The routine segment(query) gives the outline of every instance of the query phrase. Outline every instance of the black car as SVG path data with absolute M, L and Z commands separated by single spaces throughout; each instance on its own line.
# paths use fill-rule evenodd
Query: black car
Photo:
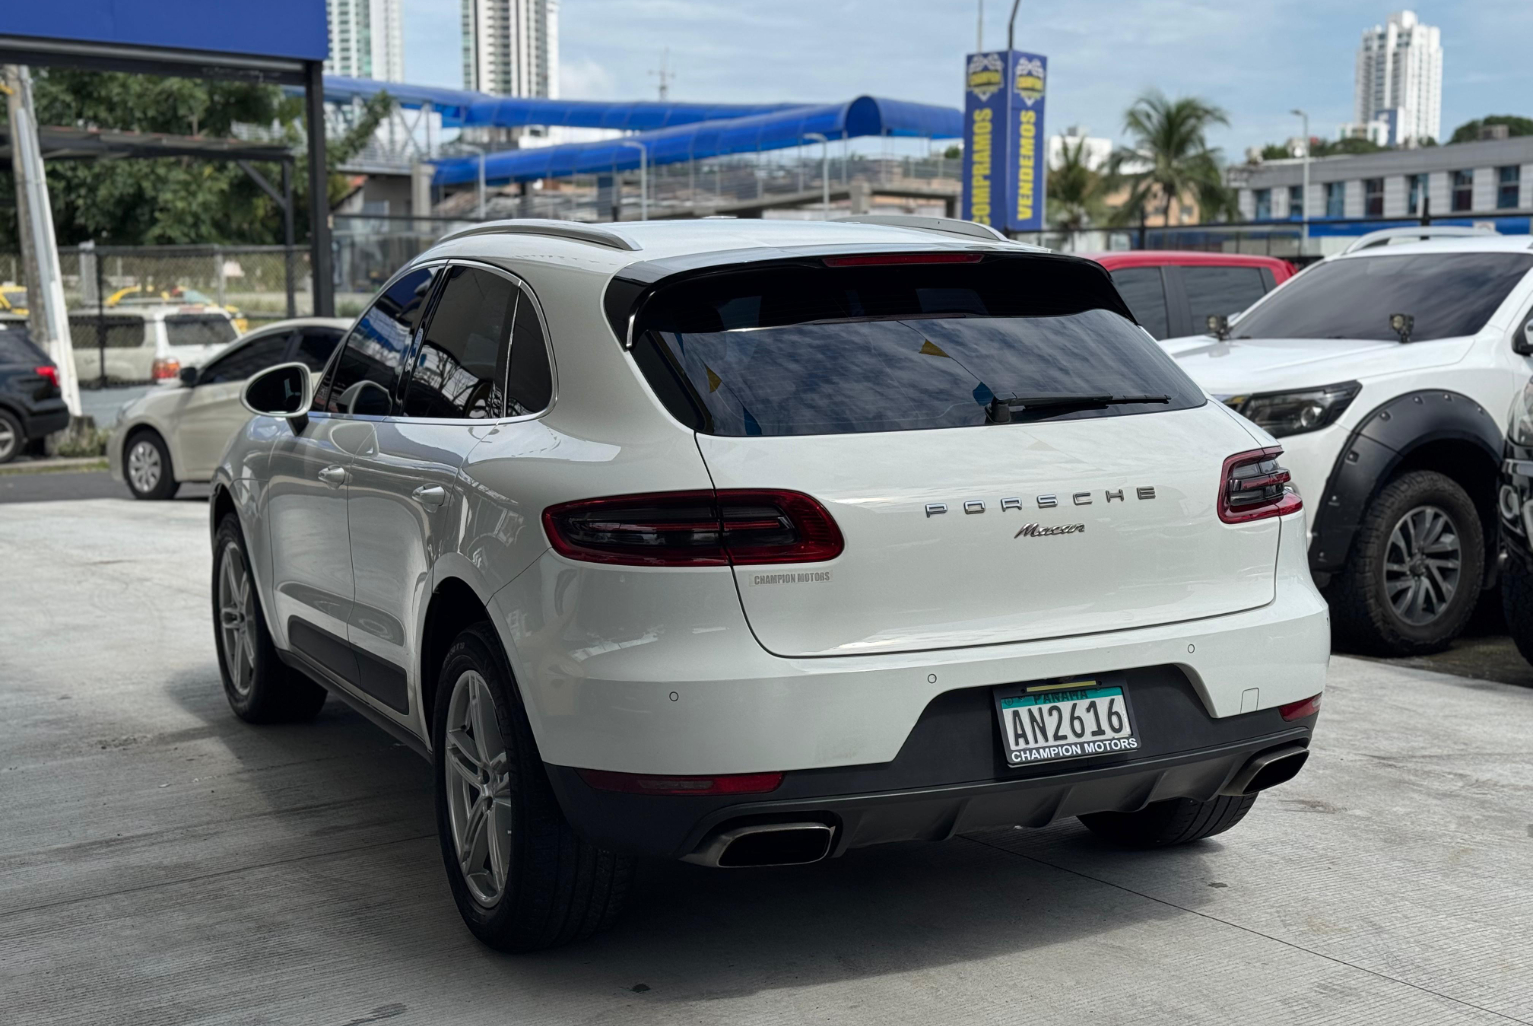
M 0 330 L 0 464 L 6 463 L 49 434 L 62 430 L 68 425 L 69 413 L 60 391 L 57 367 L 41 348 L 36 345 L 24 329 L 3 326 Z

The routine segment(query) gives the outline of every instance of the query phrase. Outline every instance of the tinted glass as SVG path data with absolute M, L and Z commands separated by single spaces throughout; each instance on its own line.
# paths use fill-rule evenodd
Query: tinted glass
M 294 351 L 291 356 L 292 360 L 305 363 L 311 371 L 316 373 L 323 369 L 343 335 L 339 329 L 319 328 L 305 328 L 300 330 Z
M 1405 313 L 1414 316 L 1412 340 L 1421 341 L 1472 334 L 1482 327 L 1511 290 L 1533 266 L 1533 254 L 1503 253 L 1467 253 L 1406 256 L 1373 256 L 1343 259 L 1314 266 L 1287 282 L 1265 302 L 1233 326 L 1236 337 L 1269 338 L 1342 338 L 1392 341 L 1399 337 L 1387 324 L 1392 313 Z
M 1158 339 L 1166 338 L 1169 333 L 1167 309 L 1162 273 L 1159 267 L 1118 268 L 1110 273 L 1115 285 L 1137 320 L 1151 335 Z
M 542 412 L 551 402 L 552 384 L 546 340 L 533 301 L 524 294 L 516 309 L 507 394 L 507 417 Z
M 260 337 L 242 345 L 236 350 L 210 363 L 198 377 L 198 384 L 210 384 L 245 380 L 261 370 L 283 362 L 290 336 L 286 331 L 277 334 Z
M 70 320 L 72 348 L 136 348 L 144 345 L 146 340 L 145 321 L 139 317 L 80 315 L 71 315 Z M 105 328 L 104 343 L 100 331 L 101 326 Z
M 165 319 L 168 342 L 172 346 L 195 345 L 221 345 L 232 341 L 238 336 L 231 320 L 225 317 L 210 315 L 169 315 Z
M 0 364 L 23 364 L 34 367 L 52 362 L 41 349 L 32 342 L 28 333 L 17 329 L 0 329 Z
M 1167 355 L 1126 318 L 1102 271 L 1053 258 L 1049 261 L 1004 259 L 978 266 L 885 267 L 815 271 L 804 269 L 722 275 L 658 294 L 644 308 L 645 339 L 680 377 L 682 386 L 704 410 L 703 429 L 719 435 L 790 435 L 905 430 L 987 424 L 986 408 L 994 397 L 1070 394 L 1167 394 L 1171 403 L 1058 408 L 1035 413 L 1055 419 L 1126 415 L 1197 406 L 1204 396 Z M 639 360 L 663 401 L 670 402 L 656 362 Z
M 521 290 L 506 277 L 475 268 L 455 267 L 450 270 L 417 355 L 405 396 L 404 415 L 414 417 L 494 419 L 501 416 L 512 320 Z
M 321 396 L 316 396 L 316 406 L 328 412 L 374 415 L 389 415 L 392 411 L 406 353 L 430 295 L 435 269 L 415 270 L 400 278 L 383 293 L 360 319 L 347 337 L 344 349 Z
M 1209 314 L 1231 316 L 1247 308 L 1265 293 L 1265 284 L 1259 268 L 1239 267 L 1182 266 L 1180 270 L 1192 320 L 1193 331 L 1200 332 L 1204 331 Z

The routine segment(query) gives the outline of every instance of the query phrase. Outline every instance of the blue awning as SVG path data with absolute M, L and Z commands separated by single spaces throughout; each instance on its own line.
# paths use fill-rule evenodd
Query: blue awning
M 861 95 L 848 103 L 798 106 L 752 116 L 717 119 L 628 135 L 621 139 L 494 152 L 485 158 L 486 180 L 494 183 L 519 182 L 572 175 L 633 170 L 640 165 L 639 151 L 631 143 L 643 144 L 651 165 L 793 147 L 818 141 L 807 138 L 812 132 L 834 139 L 881 135 L 932 138 L 959 137 L 962 133 L 962 113 L 957 109 Z M 434 181 L 441 186 L 477 181 L 478 157 L 464 157 L 438 161 Z

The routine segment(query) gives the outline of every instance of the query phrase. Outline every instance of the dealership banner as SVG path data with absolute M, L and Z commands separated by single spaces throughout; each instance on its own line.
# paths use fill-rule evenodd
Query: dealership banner
M 1046 154 L 1044 116 L 1047 57 L 1014 51 L 969 54 L 965 68 L 964 161 L 963 165 L 964 217 L 1002 230 L 1039 231 L 1044 227 L 1046 200 Z

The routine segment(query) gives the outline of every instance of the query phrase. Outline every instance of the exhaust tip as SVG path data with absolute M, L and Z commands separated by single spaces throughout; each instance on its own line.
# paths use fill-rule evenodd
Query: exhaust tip
M 1289 781 L 1303 768 L 1309 756 L 1309 750 L 1303 746 L 1291 745 L 1264 752 L 1252 757 L 1219 793 L 1228 796 L 1247 796 Z
M 736 827 L 717 833 L 696 852 L 685 857 L 685 861 L 713 867 L 736 868 L 802 865 L 822 860 L 829 854 L 834 828 L 825 823 L 815 822 L 753 824 Z

